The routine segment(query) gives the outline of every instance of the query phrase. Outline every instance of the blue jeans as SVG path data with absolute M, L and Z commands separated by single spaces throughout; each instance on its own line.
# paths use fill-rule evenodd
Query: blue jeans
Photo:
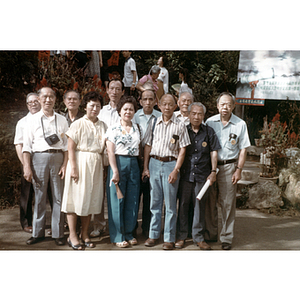
M 168 181 L 168 177 L 170 173 L 175 169 L 176 161 L 166 162 L 162 162 L 151 157 L 149 165 L 150 179 L 150 189 L 151 199 L 150 203 L 151 217 L 149 237 L 153 239 L 158 239 L 160 235 L 161 229 L 161 224 L 163 204 L 165 199 L 165 208 L 166 212 L 165 216 L 164 233 L 164 242 L 175 242 L 176 232 L 176 228 L 177 208 L 176 204 L 177 200 L 177 194 L 179 179 L 180 175 L 178 173 L 178 177 L 175 183 L 171 184 Z
M 111 167 L 108 168 L 107 185 L 107 191 L 108 215 L 110 239 L 112 243 L 115 243 L 133 239 L 132 231 L 135 229 L 138 215 L 140 186 L 140 172 L 137 157 L 133 156 L 120 156 L 116 155 L 116 160 L 119 173 L 119 186 L 123 195 L 123 199 L 118 199 L 115 185 L 112 183 L 111 187 L 109 184 L 113 174 Z

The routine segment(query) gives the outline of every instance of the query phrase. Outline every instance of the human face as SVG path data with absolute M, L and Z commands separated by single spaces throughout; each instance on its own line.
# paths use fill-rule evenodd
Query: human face
M 85 109 L 86 111 L 87 118 L 91 120 L 91 121 L 95 123 L 97 121 L 97 117 L 101 109 L 101 103 L 98 101 L 94 101 L 92 100 L 88 102 Z
M 149 115 L 150 114 L 153 112 L 153 107 L 154 107 L 156 103 L 156 99 L 153 92 L 151 91 L 145 91 L 144 93 L 143 91 L 142 97 L 140 101 L 141 106 L 143 107 L 144 113 Z
M 157 63 L 161 68 L 163 65 L 163 59 L 164 58 L 160 57 L 157 62 Z
M 173 113 L 177 106 L 172 96 L 168 95 L 164 96 L 160 99 L 159 107 L 162 113 L 164 121 L 166 121 L 170 119 L 172 117 Z
M 188 113 L 188 109 L 189 105 L 193 102 L 193 96 L 188 93 L 182 93 L 178 101 L 178 104 L 180 111 L 183 115 L 187 115 Z
M 189 116 L 190 122 L 193 128 L 199 128 L 204 119 L 204 112 L 203 107 L 197 106 L 198 105 L 193 105 L 189 114 Z
M 49 88 L 45 87 L 47 88 L 42 88 L 42 89 L 38 98 L 39 104 L 40 102 L 41 108 L 45 111 L 52 111 L 55 104 L 56 99 L 54 91 L 50 88 Z
M 132 103 L 125 103 L 121 109 L 120 114 L 122 120 L 127 123 L 131 121 L 134 116 L 135 113 L 134 106 Z
M 107 93 L 111 102 L 112 102 L 113 106 L 116 106 L 120 99 L 124 93 L 124 91 L 122 91 L 122 83 L 119 81 L 112 81 L 111 83 L 110 81 L 109 87 L 107 91 Z
M 151 76 L 153 81 L 155 81 L 159 76 L 160 72 L 156 73 L 153 73 Z
M 34 95 L 32 95 L 28 97 L 27 101 L 27 105 L 28 109 L 31 114 L 35 114 L 36 112 L 40 111 L 41 107 L 41 106 L 38 100 L 38 96 Z
M 222 119 L 229 120 L 231 116 L 231 114 L 235 106 L 233 102 L 231 97 L 228 95 L 223 95 L 219 100 L 217 107 Z
M 122 54 L 124 58 L 126 58 L 130 57 L 131 53 L 130 51 L 122 51 Z
M 76 92 L 69 92 L 64 99 L 64 103 L 69 111 L 77 111 L 79 107 L 80 103 L 80 100 Z

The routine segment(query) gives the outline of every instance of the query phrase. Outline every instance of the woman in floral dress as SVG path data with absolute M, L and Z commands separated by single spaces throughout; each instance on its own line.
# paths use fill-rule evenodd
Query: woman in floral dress
M 135 228 L 137 220 L 139 204 L 140 182 L 140 173 L 138 161 L 140 137 L 141 135 L 139 127 L 131 121 L 137 109 L 136 100 L 131 96 L 122 97 L 117 106 L 117 110 L 121 118 L 119 123 L 108 128 L 106 135 L 107 141 L 106 140 L 109 161 L 110 165 L 108 170 L 107 183 L 108 216 L 109 226 L 109 230 L 111 242 L 116 244 L 117 247 L 124 248 L 130 245 L 136 245 L 137 241 L 133 236 L 132 232 Z M 118 187 L 121 191 L 122 195 L 118 197 L 117 191 Z

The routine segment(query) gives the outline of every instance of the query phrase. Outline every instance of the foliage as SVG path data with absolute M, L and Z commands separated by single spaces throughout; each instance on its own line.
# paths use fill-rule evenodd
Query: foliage
M 34 84 L 35 84 L 38 72 L 38 63 L 37 52 L 33 51 L 0 51 L 0 87 L 17 88 L 22 88 L 27 85 L 32 89 Z
M 76 90 L 80 93 L 82 98 L 87 92 L 92 91 L 98 91 L 105 99 L 105 92 L 102 87 L 102 83 L 100 79 L 96 75 L 92 78 L 87 78 L 85 74 L 83 69 L 78 69 L 76 62 L 73 58 L 73 56 L 68 57 L 61 55 L 57 55 L 53 56 L 50 56 L 49 59 L 40 61 L 39 71 L 41 80 L 37 83 L 36 90 L 37 90 L 44 86 L 48 86 L 52 88 L 56 93 L 57 97 L 55 108 L 60 111 L 63 111 L 65 107 L 63 103 L 63 96 L 65 92 L 72 89 Z

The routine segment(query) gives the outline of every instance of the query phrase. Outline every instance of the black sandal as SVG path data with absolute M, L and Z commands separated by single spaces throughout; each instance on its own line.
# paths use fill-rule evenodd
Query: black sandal
M 69 245 L 69 247 L 72 247 L 74 251 L 75 250 L 84 250 L 84 248 L 81 244 L 73 245 L 73 244 L 70 239 L 70 236 L 67 240 L 67 241 Z M 78 248 L 82 247 L 81 248 L 81 249 Z

